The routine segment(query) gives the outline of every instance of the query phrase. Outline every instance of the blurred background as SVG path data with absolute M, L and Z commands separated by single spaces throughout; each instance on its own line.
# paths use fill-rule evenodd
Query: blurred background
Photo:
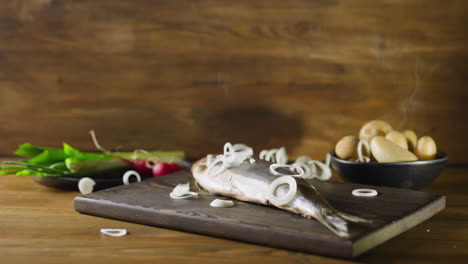
M 313 0 L 217 1 L 205 0 L 99 0 L 8 0 L 0 4 L 0 155 L 11 155 L 19 143 L 28 142 L 39 145 L 59 147 L 64 141 L 82 150 L 96 150 L 87 131 L 94 128 L 103 147 L 114 150 L 153 149 L 172 149 L 185 150 L 189 158 L 194 159 L 211 152 L 219 152 L 226 141 L 251 145 L 255 150 L 285 146 L 292 157 L 304 154 L 322 160 L 342 136 L 358 133 L 362 124 L 371 119 L 385 119 L 398 129 L 412 128 L 419 136 L 430 135 L 436 140 L 440 150 L 448 153 L 450 163 L 467 163 L 465 131 L 468 127 L 466 117 L 468 70 L 465 64 L 468 60 L 468 1 L 458 0 Z

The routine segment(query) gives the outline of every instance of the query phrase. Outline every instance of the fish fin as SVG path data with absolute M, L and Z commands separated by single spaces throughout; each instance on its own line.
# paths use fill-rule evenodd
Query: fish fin
M 194 179 L 194 185 L 198 191 L 204 190 L 203 189 L 200 184 L 199 184 L 197 180 Z
M 348 226 L 347 228 L 347 223 L 344 217 L 342 216 L 334 210 L 331 210 L 327 208 L 322 208 L 324 209 L 320 210 L 321 214 L 320 215 L 316 217 L 316 219 L 336 234 L 341 237 L 349 237 Z
M 359 217 L 342 212 L 338 211 L 338 214 L 345 219 L 351 222 L 358 223 L 367 224 L 371 225 L 372 223 L 372 221 Z

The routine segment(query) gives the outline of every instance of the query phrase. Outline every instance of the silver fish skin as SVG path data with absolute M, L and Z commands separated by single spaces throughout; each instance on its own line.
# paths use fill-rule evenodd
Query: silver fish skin
M 263 160 L 257 159 L 252 164 L 248 159 L 238 166 L 229 168 L 215 175 L 206 172 L 205 159 L 201 159 L 192 166 L 192 173 L 195 180 L 199 186 L 213 194 L 234 198 L 243 201 L 257 203 L 272 206 L 308 217 L 314 218 L 323 224 L 337 235 L 341 237 L 349 237 L 348 225 L 348 221 L 359 223 L 370 223 L 370 221 L 362 218 L 341 212 L 333 208 L 319 192 L 302 178 L 295 178 L 297 185 L 297 191 L 295 196 L 288 204 L 281 206 L 277 206 L 271 203 L 267 197 L 269 185 L 280 176 L 276 176 L 271 173 L 269 168 L 272 163 Z M 280 197 L 284 196 L 288 190 L 286 186 L 283 185 L 278 187 L 275 194 Z M 294 174 L 286 169 L 281 168 L 276 171 L 286 174 Z

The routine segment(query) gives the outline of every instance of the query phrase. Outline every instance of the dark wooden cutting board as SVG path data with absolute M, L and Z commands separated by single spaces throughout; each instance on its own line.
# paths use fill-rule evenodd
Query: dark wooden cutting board
M 219 197 L 199 190 L 199 197 L 182 200 L 170 199 L 169 194 L 177 184 L 192 181 L 191 173 L 183 171 L 166 176 L 154 178 L 137 183 L 120 186 L 77 197 L 74 202 L 76 211 L 86 214 L 207 235 L 276 247 L 337 257 L 350 258 L 357 256 L 426 220 L 445 208 L 445 196 L 415 191 L 371 186 L 380 193 L 375 197 L 356 197 L 351 194 L 352 189 L 370 187 L 368 186 L 347 183 L 310 181 L 329 201 L 335 208 L 354 215 L 373 220 L 373 226 L 350 224 L 350 238 L 340 238 L 323 226 L 318 221 L 272 207 L 243 202 L 235 200 L 236 206 L 229 208 L 214 208 L 209 205 L 212 200 Z M 196 188 L 191 183 L 191 191 Z

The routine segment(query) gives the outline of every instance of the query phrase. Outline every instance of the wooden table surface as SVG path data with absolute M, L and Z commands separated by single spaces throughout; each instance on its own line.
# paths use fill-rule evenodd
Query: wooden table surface
M 94 263 L 186 263 L 342 263 L 350 262 L 381 263 L 462 263 L 468 259 L 468 167 L 447 167 L 442 175 L 425 191 L 443 194 L 447 197 L 447 208 L 436 216 L 356 259 L 351 261 L 277 249 L 176 231 L 129 223 L 79 214 L 73 209 L 73 200 L 79 193 L 51 189 L 35 183 L 30 177 L 0 176 L 0 263 L 83 263 L 87 261 Z M 110 237 L 99 234 L 100 228 L 127 228 L 129 235 L 122 237 Z

